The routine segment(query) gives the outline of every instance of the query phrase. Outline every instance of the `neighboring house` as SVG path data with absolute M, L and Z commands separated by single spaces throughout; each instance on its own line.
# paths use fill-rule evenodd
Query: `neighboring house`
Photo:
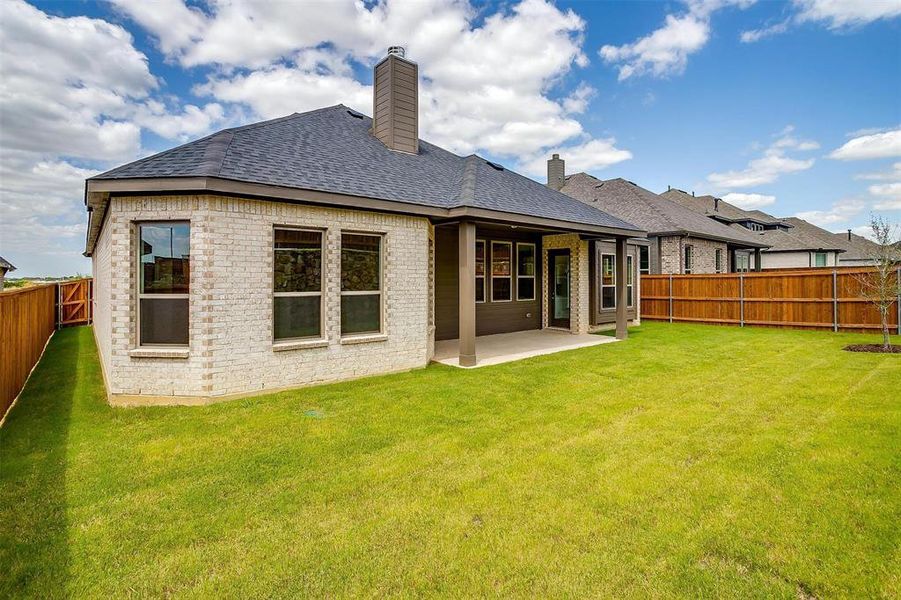
M 648 231 L 649 242 L 648 246 L 638 246 L 640 271 L 649 274 L 707 274 L 749 269 L 749 256 L 767 246 L 755 234 L 736 230 L 711 220 L 624 179 L 601 180 L 582 172 L 565 177 L 564 161 L 555 155 L 548 162 L 548 185 L 587 204 L 632 223 Z
M 0 291 L 4 290 L 4 285 L 5 277 L 8 272 L 15 271 L 16 267 L 2 257 L 0 257 Z
M 624 268 L 630 238 L 644 238 L 642 229 L 475 155 L 459 156 L 418 139 L 418 67 L 394 47 L 374 72 L 374 120 L 340 105 L 226 130 L 90 178 L 85 185 L 89 222 L 85 254 L 93 258 L 96 338 L 109 393 L 154 403 L 154 397 L 185 396 L 190 401 L 424 367 L 433 356 L 435 340 L 459 338 L 461 366 L 477 363 L 476 335 L 547 328 L 587 333 L 608 319 L 592 301 L 611 292 L 618 301 L 615 316 L 618 337 L 626 337 L 627 304 L 638 304 L 638 278 L 619 271 L 600 273 L 601 251 L 608 243 Z
M 845 233 L 832 233 L 836 241 L 845 251 L 838 255 L 839 266 L 865 266 L 874 264 L 874 256 L 880 256 L 880 246 L 874 242 L 866 238 L 853 233 L 850 229 Z
M 778 218 L 759 210 L 744 210 L 712 195 L 698 196 L 671 187 L 663 196 L 681 205 L 720 223 L 727 224 L 734 229 L 756 233 L 768 247 L 762 251 L 760 258 L 761 269 L 821 267 L 837 266 L 839 262 L 838 256 L 846 250 L 838 243 L 832 233 L 795 217 Z M 757 268 L 757 257 L 751 257 L 752 268 Z

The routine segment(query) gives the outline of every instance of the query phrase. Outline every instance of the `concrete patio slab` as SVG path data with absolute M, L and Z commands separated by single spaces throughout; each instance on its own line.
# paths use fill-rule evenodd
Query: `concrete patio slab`
M 476 368 L 504 363 L 556 352 L 620 341 L 611 336 L 587 334 L 574 335 L 566 331 L 549 329 L 541 329 L 476 337 L 477 364 L 472 367 L 460 367 L 459 362 L 459 346 L 458 339 L 437 341 L 433 361 L 443 364 L 460 368 Z

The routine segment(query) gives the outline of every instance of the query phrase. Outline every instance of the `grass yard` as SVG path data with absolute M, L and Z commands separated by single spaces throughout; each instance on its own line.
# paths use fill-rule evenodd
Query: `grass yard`
M 0 435 L 0 597 L 247 596 L 555 596 L 898 597 L 901 592 L 901 356 L 843 353 L 843 344 L 875 340 L 875 336 L 646 323 L 625 343 L 602 345 L 468 372 L 443 366 L 201 407 L 118 409 L 107 406 L 90 328 L 59 331 Z

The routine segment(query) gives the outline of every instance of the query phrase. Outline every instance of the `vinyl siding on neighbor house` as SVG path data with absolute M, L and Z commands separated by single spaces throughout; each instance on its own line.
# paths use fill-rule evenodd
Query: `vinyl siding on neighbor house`
M 763 252 L 761 261 L 762 269 L 789 268 L 806 268 L 816 266 L 815 257 L 816 252 L 810 251 L 789 251 L 785 252 Z M 832 267 L 837 265 L 836 259 L 837 253 L 833 251 L 826 252 L 826 267 Z
M 115 197 L 110 201 L 109 216 L 94 256 L 99 292 L 97 303 L 98 339 L 104 359 L 109 391 L 114 395 L 213 397 L 324 382 L 425 366 L 431 348 L 429 324 L 431 305 L 428 250 L 431 226 L 425 218 L 208 195 Z M 147 357 L 136 351 L 136 222 L 149 220 L 188 220 L 191 226 L 189 345 L 183 358 Z M 325 231 L 324 343 L 282 350 L 273 345 L 273 230 L 276 225 L 315 228 Z M 340 248 L 342 231 L 383 233 L 384 335 L 366 343 L 349 338 L 342 341 L 340 327 Z

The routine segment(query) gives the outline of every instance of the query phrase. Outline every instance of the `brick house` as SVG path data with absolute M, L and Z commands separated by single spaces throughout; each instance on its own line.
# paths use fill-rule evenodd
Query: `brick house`
M 704 274 L 750 270 L 750 255 L 758 253 L 768 245 L 751 232 L 734 229 L 708 218 L 622 178 L 602 180 L 583 172 L 565 176 L 565 162 L 557 154 L 548 161 L 548 185 L 576 199 L 634 224 L 647 231 L 649 244 L 638 247 L 640 272 L 650 274 Z
M 639 283 L 634 248 L 644 240 L 644 230 L 475 155 L 462 157 L 418 139 L 418 67 L 395 48 L 375 67 L 373 119 L 339 105 L 226 130 L 100 174 L 85 182 L 89 218 L 86 254 L 92 258 L 95 283 L 94 329 L 108 392 L 113 398 L 144 403 L 179 401 L 192 402 L 423 367 L 434 356 L 436 341 L 458 340 L 460 366 L 477 364 L 480 335 L 556 328 L 580 335 L 611 323 L 624 338 L 629 314 L 637 314 Z
M 660 195 L 686 208 L 740 232 L 752 232 L 768 246 L 757 256 L 750 256 L 751 269 L 762 270 L 776 268 L 833 267 L 843 263 L 839 257 L 849 249 L 847 244 L 830 232 L 796 217 L 779 218 L 759 210 L 745 210 L 711 195 L 696 196 L 674 187 Z

